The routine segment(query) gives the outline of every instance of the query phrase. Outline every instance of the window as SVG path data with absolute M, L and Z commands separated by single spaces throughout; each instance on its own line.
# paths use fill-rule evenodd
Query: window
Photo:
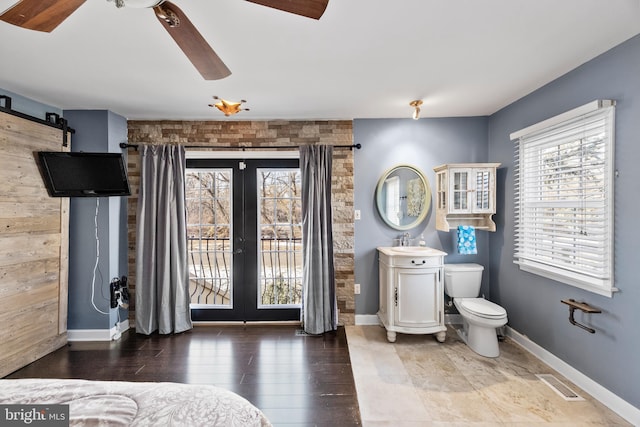
M 399 226 L 402 214 L 400 206 L 401 195 L 400 194 L 400 180 L 398 176 L 394 176 L 385 180 L 386 198 L 386 210 L 389 221 L 394 225 Z
M 511 139 L 516 141 L 515 200 L 515 248 L 514 261 L 523 270 L 610 297 L 615 290 L 613 274 L 613 195 L 614 103 L 610 101 L 595 101 L 588 104 L 522 130 L 511 135 Z

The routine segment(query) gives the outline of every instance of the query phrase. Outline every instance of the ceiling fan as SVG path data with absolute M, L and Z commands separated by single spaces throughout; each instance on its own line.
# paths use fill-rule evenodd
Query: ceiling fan
M 167 0 L 114 0 L 119 7 L 151 8 L 160 22 L 205 80 L 217 80 L 229 76 L 231 72 L 180 8 Z M 83 4 L 87 0 L 21 0 L 10 8 L 0 15 L 0 20 L 27 29 L 46 32 L 51 32 Z M 319 19 L 325 11 L 329 0 L 245 0 L 253 3 L 310 18 Z

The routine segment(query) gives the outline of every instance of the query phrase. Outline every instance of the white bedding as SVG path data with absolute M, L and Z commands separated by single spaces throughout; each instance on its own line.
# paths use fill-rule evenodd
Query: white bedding
M 60 379 L 12 379 L 0 381 L 0 404 L 69 404 L 70 425 L 95 426 L 226 426 L 248 427 L 253 426 L 272 426 L 262 412 L 246 400 L 233 392 L 209 385 L 193 385 L 174 383 L 99 381 Z

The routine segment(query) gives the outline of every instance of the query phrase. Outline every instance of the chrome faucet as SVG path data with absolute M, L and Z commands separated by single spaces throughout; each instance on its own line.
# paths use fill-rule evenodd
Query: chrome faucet
M 402 236 L 401 242 L 401 246 L 409 246 L 410 244 L 410 234 L 407 232 L 405 232 Z

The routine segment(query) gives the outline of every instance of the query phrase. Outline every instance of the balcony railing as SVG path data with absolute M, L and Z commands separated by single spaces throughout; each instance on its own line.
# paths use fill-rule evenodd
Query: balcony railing
M 188 237 L 188 245 L 191 304 L 221 306 L 231 307 L 233 281 L 233 249 L 229 239 Z M 287 305 L 297 305 L 301 304 L 302 280 L 302 243 L 300 238 L 264 238 L 260 240 L 258 273 L 259 297 L 258 305 L 262 306 Z

